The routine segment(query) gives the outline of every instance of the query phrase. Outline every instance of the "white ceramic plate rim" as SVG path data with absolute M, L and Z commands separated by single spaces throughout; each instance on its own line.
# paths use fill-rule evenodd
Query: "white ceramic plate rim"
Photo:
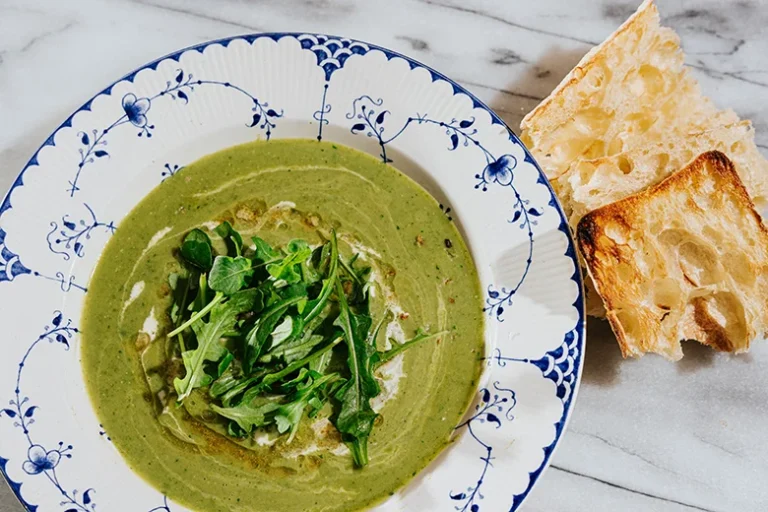
M 523 502 L 548 465 L 555 450 L 567 426 L 580 384 L 585 342 L 584 301 L 583 283 L 579 264 L 575 254 L 575 245 L 564 215 L 554 192 L 536 162 L 514 133 L 495 112 L 460 85 L 430 67 L 401 54 L 376 45 L 359 41 L 353 41 L 385 54 L 388 60 L 396 58 L 405 60 L 412 69 L 420 68 L 429 72 L 433 81 L 444 81 L 452 87 L 454 95 L 464 95 L 472 101 L 473 107 L 487 111 L 493 123 L 502 126 L 508 131 L 510 139 L 521 146 L 525 153 L 525 160 L 533 165 L 539 173 L 541 182 L 546 185 L 552 197 L 561 222 L 560 230 L 564 232 L 568 240 L 568 247 L 566 254 L 573 262 L 575 270 L 571 279 L 578 285 L 578 296 L 574 304 L 578 311 L 578 321 L 574 331 L 577 337 L 573 369 L 576 379 L 570 394 L 564 402 L 562 416 L 555 426 L 555 438 L 551 445 L 544 447 L 544 456 L 540 467 L 530 473 L 529 483 L 524 492 L 513 496 L 512 510 L 516 510 Z M 187 52 L 200 52 L 213 45 L 221 45 L 225 47 L 234 41 L 243 40 L 251 44 L 258 39 L 267 38 L 277 41 L 285 37 L 299 38 L 305 34 L 285 32 L 283 33 L 263 33 L 242 35 L 214 40 L 190 46 L 157 59 L 127 74 L 96 94 L 71 114 L 45 141 L 30 159 L 9 189 L 0 207 L 0 216 L 11 208 L 10 200 L 12 193 L 15 189 L 24 185 L 23 180 L 26 170 L 30 167 L 38 165 L 38 153 L 47 146 L 55 146 L 55 135 L 61 130 L 72 126 L 73 120 L 78 113 L 89 110 L 93 101 L 100 97 L 111 95 L 113 87 L 122 82 L 132 83 L 138 73 L 146 69 L 155 70 L 159 64 L 167 60 L 179 61 L 180 57 Z M 13 481 L 6 473 L 5 460 L 0 457 L 0 470 L 10 485 L 14 493 L 27 510 L 33 511 L 37 508 L 23 498 L 21 492 L 21 484 Z M 333 36 L 314 35 L 329 40 L 349 40 Z

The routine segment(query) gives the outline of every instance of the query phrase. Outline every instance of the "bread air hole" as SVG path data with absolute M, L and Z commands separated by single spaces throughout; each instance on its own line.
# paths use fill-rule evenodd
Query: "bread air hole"
M 622 139 L 617 137 L 612 140 L 608 146 L 607 152 L 606 156 L 613 156 L 619 154 L 623 149 L 624 143 Z
M 626 244 L 628 240 L 626 232 L 626 229 L 622 226 L 615 222 L 610 222 L 604 227 L 603 231 L 606 236 L 618 245 L 622 245 Z
M 566 164 L 575 160 L 593 143 L 593 139 L 589 138 L 580 138 L 571 136 L 565 143 L 560 143 L 551 150 L 552 159 L 556 164 Z
M 582 83 L 594 89 L 600 89 L 603 85 L 605 83 L 609 81 L 611 77 L 611 73 L 607 68 L 602 65 L 600 65 L 592 68 L 588 74 L 584 77 L 584 81 Z
M 730 292 L 717 292 L 710 295 L 693 299 L 693 305 L 696 317 L 696 321 L 705 332 L 706 342 L 714 345 L 721 350 L 732 350 L 731 342 L 743 343 L 747 337 L 747 329 L 743 305 L 735 295 Z M 728 340 L 721 339 L 723 334 L 727 336 Z
M 659 44 L 657 51 L 657 54 L 661 56 L 661 58 L 666 59 L 672 58 L 673 59 L 680 55 L 680 50 L 678 44 L 676 40 L 670 38 Z M 674 65 L 676 62 L 666 63 L 666 64 L 670 65 L 670 64 Z
M 604 156 L 605 152 L 605 147 L 604 143 L 600 140 L 596 140 L 587 150 L 584 155 L 584 158 L 589 159 L 593 159 L 598 158 Z
M 656 171 L 656 174 L 659 178 L 664 177 L 668 174 L 667 170 L 670 160 L 670 155 L 667 153 L 659 153 L 654 155 L 649 158 L 649 165 L 652 169 Z
M 705 286 L 719 282 L 722 277 L 719 263 L 716 254 L 708 247 L 693 241 L 687 241 L 678 246 L 678 263 L 685 277 L 695 286 Z
M 633 94 L 638 97 L 644 97 L 644 99 L 649 100 L 651 95 L 658 95 L 664 91 L 665 81 L 661 72 L 653 66 L 646 64 L 637 69 L 631 71 L 625 76 L 624 83 Z
M 577 164 L 576 173 L 579 179 L 578 185 L 573 187 L 576 191 L 581 186 L 589 182 L 591 177 L 594 175 L 596 167 L 593 163 L 585 161 L 581 161 Z
M 630 344 L 634 344 L 634 341 L 643 335 L 643 332 L 635 312 L 631 310 L 629 311 L 621 310 L 616 312 L 616 317 L 626 337 L 632 340 Z
M 650 129 L 656 121 L 656 116 L 654 113 L 642 112 L 635 112 L 627 116 L 625 120 L 625 130 L 635 135 L 641 135 Z
M 717 248 L 718 252 L 721 250 L 721 247 L 724 240 L 722 233 L 708 225 L 705 225 L 702 229 L 702 235 L 709 241 L 711 245 Z
M 685 238 L 689 236 L 689 233 L 686 231 L 678 229 L 667 229 L 660 233 L 658 238 L 660 243 L 664 246 L 668 247 L 673 247 L 679 245 Z
M 609 112 L 597 107 L 593 107 L 580 111 L 573 116 L 573 124 L 578 131 L 586 135 L 594 136 L 603 134 L 611 122 L 614 116 L 613 112 Z
M 617 164 L 622 173 L 626 175 L 632 172 L 633 168 L 633 162 L 629 158 L 624 155 L 620 155 L 618 159 Z
M 671 310 L 677 307 L 681 300 L 682 292 L 678 283 L 675 279 L 669 277 L 667 278 L 659 279 L 654 282 L 653 289 L 653 303 L 659 308 L 665 310 Z
M 726 271 L 740 284 L 744 286 L 754 286 L 755 280 L 755 273 L 752 268 L 752 265 L 748 257 L 742 252 L 733 252 L 726 254 L 723 260 L 726 262 Z

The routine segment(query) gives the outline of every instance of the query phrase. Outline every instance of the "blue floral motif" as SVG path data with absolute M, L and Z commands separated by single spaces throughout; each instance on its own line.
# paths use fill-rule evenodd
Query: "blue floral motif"
M 36 338 L 27 350 L 18 366 L 14 396 L 9 402 L 10 408 L 0 409 L 0 417 L 4 416 L 14 420 L 14 426 L 21 430 L 28 445 L 27 458 L 21 465 L 24 472 L 30 475 L 44 475 L 62 497 L 61 505 L 68 512 L 94 512 L 96 508 L 94 498 L 95 490 L 91 487 L 81 493 L 76 489 L 67 490 L 60 481 L 57 469 L 63 459 L 71 459 L 73 446 L 60 441 L 55 449 L 47 449 L 41 444 L 33 440 L 30 427 L 35 423 L 35 417 L 40 407 L 30 404 L 30 398 L 22 395 L 22 382 L 23 372 L 33 351 L 42 340 L 62 345 L 67 352 L 70 348 L 70 341 L 79 332 L 70 319 L 66 319 L 61 311 L 56 310 L 53 314 L 50 324 L 44 326 L 43 333 Z M 166 498 L 164 496 L 164 505 L 153 509 L 149 512 L 170 512 Z M 14 490 L 20 497 L 20 482 Z M 4 473 L 7 460 L 3 459 L 2 469 Z
M 146 114 L 149 110 L 151 106 L 151 102 L 149 98 L 143 98 L 137 99 L 136 95 L 132 93 L 128 93 L 123 96 L 122 105 L 126 117 L 130 123 L 143 130 L 139 132 L 139 137 L 145 132 L 148 137 L 152 137 L 149 129 L 155 128 L 152 125 L 148 126 L 148 122 Z
M 61 290 L 68 293 L 73 287 L 87 293 L 87 288 L 75 283 L 75 277 L 73 276 L 66 278 L 63 272 L 57 272 L 52 276 L 31 270 L 22 264 L 17 254 L 12 252 L 5 244 L 6 232 L 0 227 L 0 282 L 7 281 L 11 281 L 19 275 L 29 274 L 47 280 L 59 283 Z
M 381 108 L 384 102 L 382 98 L 375 99 L 366 94 L 354 100 L 351 111 L 346 114 L 346 118 L 355 121 L 350 130 L 353 134 L 363 133 L 368 137 L 376 138 L 381 149 L 380 157 L 385 164 L 393 161 L 387 155 L 386 146 L 402 134 L 411 124 L 436 126 L 444 130 L 449 139 L 448 151 L 456 151 L 460 146 L 478 148 L 485 158 L 484 172 L 474 175 L 478 181 L 474 188 L 486 192 L 491 183 L 510 188 L 515 196 L 512 215 L 508 223 L 515 224 L 527 231 L 528 241 L 528 254 L 525 267 L 517 283 L 511 288 L 504 287 L 497 289 L 492 285 L 488 286 L 486 305 L 483 310 L 501 322 L 506 307 L 512 306 L 513 297 L 524 283 L 532 265 L 534 242 L 533 226 L 537 225 L 537 218 L 543 214 L 542 210 L 530 206 L 530 201 L 522 197 L 514 184 L 514 171 L 518 164 L 516 156 L 505 154 L 497 158 L 476 138 L 477 130 L 474 126 L 475 117 L 459 120 L 455 118 L 448 122 L 432 119 L 427 114 L 408 117 L 403 126 L 391 136 L 385 136 L 386 129 L 384 125 L 389 111 Z
M 484 388 L 480 390 L 480 401 L 475 407 L 475 411 L 471 417 L 456 427 L 457 430 L 466 427 L 470 435 L 484 449 L 480 459 L 483 463 L 481 472 L 476 482 L 469 486 L 463 491 L 449 493 L 450 498 L 458 503 L 454 506 L 455 510 L 462 512 L 479 512 L 481 508 L 479 503 L 484 497 L 481 490 L 485 477 L 493 465 L 493 447 L 481 439 L 477 431 L 478 426 L 484 424 L 492 425 L 496 429 L 502 428 L 502 421 L 509 422 L 515 420 L 512 411 L 516 404 L 515 392 L 510 389 L 501 388 L 497 380 L 493 385 L 493 389 Z
M 57 222 L 50 222 L 52 230 L 48 233 L 47 240 L 49 248 L 53 253 L 62 255 L 65 260 L 70 260 L 73 255 L 82 258 L 85 250 L 84 241 L 90 240 L 93 230 L 102 226 L 105 232 L 112 234 L 116 231 L 116 227 L 113 222 L 103 223 L 98 221 L 93 210 L 88 204 L 84 203 L 84 206 L 88 212 L 90 219 L 82 219 L 78 222 L 72 221 L 67 214 L 63 216 L 61 222 L 61 230 Z
M 164 97 L 179 100 L 185 105 L 189 103 L 191 94 L 200 86 L 216 86 L 231 89 L 249 98 L 252 102 L 252 121 L 245 126 L 258 128 L 265 131 L 266 139 L 270 139 L 272 132 L 276 127 L 275 119 L 283 117 L 283 111 L 270 108 L 269 103 L 261 101 L 241 87 L 225 81 L 195 79 L 192 74 L 186 74 L 182 69 L 178 69 L 173 80 L 168 80 L 164 89 L 153 96 L 139 98 L 133 93 L 128 93 L 123 96 L 121 102 L 123 115 L 102 130 L 93 129 L 90 133 L 79 132 L 78 136 L 83 147 L 79 148 L 80 160 L 75 176 L 69 183 L 70 187 L 68 191 L 71 197 L 80 190 L 79 181 L 83 168 L 99 159 L 109 157 L 106 136 L 113 130 L 122 125 L 129 124 L 139 129 L 137 136 L 151 138 L 156 125 L 149 123 L 148 113 L 152 107 L 152 102 Z
M 482 175 L 483 184 L 494 182 L 503 186 L 507 186 L 511 185 L 513 178 L 513 171 L 517 165 L 517 160 L 513 155 L 506 154 L 487 164 Z
M 29 447 L 28 452 L 28 460 L 23 463 L 22 468 L 25 472 L 31 475 L 35 475 L 46 471 L 55 469 L 59 462 L 62 455 L 66 453 L 67 449 L 55 449 L 48 451 L 41 445 L 36 444 Z
M 169 163 L 165 163 L 164 168 L 165 170 L 161 172 L 162 182 L 169 178 L 173 176 L 178 172 L 185 168 L 176 164 L 172 165 Z
M 56 310 L 53 314 L 50 324 L 45 326 L 42 334 L 35 339 L 27 350 L 18 366 L 14 398 L 9 401 L 10 408 L 0 410 L 0 415 L 14 419 L 14 426 L 22 431 L 28 445 L 27 460 L 22 463 L 21 467 L 28 475 L 44 475 L 63 497 L 61 505 L 67 507 L 67 511 L 93 512 L 95 505 L 92 499 L 93 489 L 87 489 L 79 498 L 77 490 L 68 491 L 60 484 L 57 468 L 63 458 L 72 458 L 72 445 L 66 445 L 60 441 L 57 447 L 49 450 L 33 440 L 30 429 L 35 422 L 35 416 L 39 410 L 38 406 L 30 404 L 30 398 L 22 395 L 22 380 L 23 372 L 34 349 L 42 341 L 59 344 L 69 351 L 71 338 L 80 331 L 72 325 L 71 319 L 64 319 L 63 312 Z
M 426 114 L 422 115 L 418 113 L 414 116 L 408 118 L 402 127 L 389 137 L 384 136 L 385 129 L 384 124 L 390 111 L 377 109 L 383 105 L 383 98 L 374 99 L 367 95 L 363 95 L 353 101 L 352 110 L 346 114 L 346 118 L 352 120 L 358 120 L 351 128 L 352 134 L 364 133 L 369 137 L 375 137 L 378 141 L 382 151 L 380 156 L 385 163 L 393 162 L 386 154 L 386 146 L 401 135 L 413 122 L 419 125 L 433 125 L 444 129 L 449 138 L 448 151 L 455 151 L 460 145 L 466 147 L 473 146 L 477 147 L 483 152 L 487 163 L 493 161 L 493 155 L 473 136 L 477 134 L 477 129 L 472 127 L 475 121 L 474 117 L 462 120 L 452 119 L 449 123 L 432 119 Z

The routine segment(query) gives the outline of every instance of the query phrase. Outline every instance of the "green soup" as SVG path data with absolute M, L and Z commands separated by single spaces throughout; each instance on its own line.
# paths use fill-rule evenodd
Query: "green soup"
M 367 155 L 345 147 L 306 139 L 249 143 L 210 155 L 184 168 L 152 191 L 122 222 L 105 249 L 89 286 L 82 326 L 82 362 L 87 386 L 102 425 L 132 469 L 171 499 L 193 509 L 208 511 L 355 511 L 382 501 L 410 480 L 445 447 L 474 394 L 483 356 L 483 325 L 482 302 L 475 266 L 460 234 L 432 197 L 405 175 Z M 373 406 L 381 414 L 369 442 L 370 465 L 357 470 L 327 418 L 306 419 L 291 444 L 265 430 L 240 442 L 204 422 L 206 405 L 178 407 L 169 396 L 166 332 L 170 331 L 168 274 L 180 268 L 175 250 L 191 228 L 214 225 L 225 219 L 246 235 L 256 235 L 278 246 L 295 237 L 317 244 L 332 227 L 340 236 L 340 250 L 346 254 L 359 253 L 373 266 L 380 281 L 371 307 L 379 312 L 394 306 L 399 315 L 387 327 L 389 336 L 410 335 L 420 326 L 450 332 L 438 342 L 419 344 L 380 368 L 377 375 L 384 393 Z

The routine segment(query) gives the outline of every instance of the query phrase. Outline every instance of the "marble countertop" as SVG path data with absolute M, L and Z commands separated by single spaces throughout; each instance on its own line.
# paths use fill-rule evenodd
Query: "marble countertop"
M 168 52 L 202 41 L 247 32 L 274 31 L 324 32 L 362 39 L 406 53 L 457 80 L 495 109 L 513 128 L 550 91 L 590 47 L 606 38 L 634 9 L 640 0 L 539 0 L 535 2 L 478 0 L 392 0 L 385 2 L 342 0 L 265 1 L 261 0 L 0 0 L 0 191 L 4 192 L 40 143 L 84 100 L 129 70 Z M 686 358 L 675 365 L 653 355 L 637 361 L 624 361 L 607 324 L 590 322 L 583 381 L 570 426 L 547 471 L 523 508 L 527 512 L 658 511 L 768 511 L 768 371 L 768 344 L 759 342 L 748 355 L 734 357 L 717 353 L 694 343 L 684 344 Z M 708 95 L 753 121 L 761 150 L 768 155 L 768 5 L 767 0 L 657 0 L 665 23 L 679 31 L 693 72 Z M 17 512 L 22 509 L 5 485 L 0 484 L 0 511 Z

